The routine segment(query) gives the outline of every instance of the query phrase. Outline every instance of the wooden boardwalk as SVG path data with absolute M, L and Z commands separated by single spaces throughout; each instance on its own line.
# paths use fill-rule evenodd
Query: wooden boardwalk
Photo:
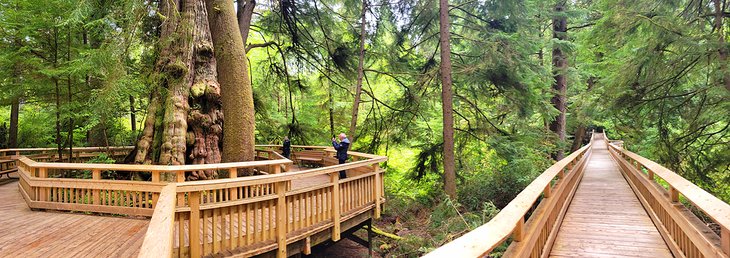
M 149 220 L 128 218 L 89 215 L 59 212 L 39 212 L 30 210 L 19 193 L 17 181 L 7 181 L 0 182 L 0 236 L 0 257 L 132 257 L 136 256 L 142 244 Z
M 32 211 L 24 201 L 18 190 L 18 181 L 3 178 L 0 183 L 0 257 L 136 257 L 140 249 L 149 223 L 149 218 L 143 217 L 135 218 L 88 215 L 77 213 L 46 211 Z M 292 181 L 292 189 L 299 189 L 329 183 L 329 177 L 325 175 L 320 175 Z M 294 166 L 291 171 L 298 171 L 302 169 Z M 15 173 L 10 176 L 17 177 Z
M 645 210 L 621 173 L 618 166 L 608 153 L 606 141 L 594 141 L 593 152 L 585 171 L 583 178 L 564 218 L 550 255 L 554 257 L 673 257 L 662 237 Z

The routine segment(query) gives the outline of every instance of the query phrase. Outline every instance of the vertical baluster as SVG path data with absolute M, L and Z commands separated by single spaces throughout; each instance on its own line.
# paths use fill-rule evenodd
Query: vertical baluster
M 246 245 L 248 245 L 252 244 L 253 235 L 253 231 L 252 227 L 253 223 L 253 219 L 251 215 L 251 204 L 246 204 Z
M 216 208 L 212 210 L 212 225 L 211 223 L 212 231 L 213 248 L 212 252 L 217 254 L 220 250 L 220 242 L 222 237 L 221 237 L 219 237 L 219 233 L 223 237 L 223 232 L 217 232 L 219 231 L 219 225 L 223 224 L 221 219 L 220 218 L 220 208 Z M 221 226 L 220 228 L 222 229 L 226 228 Z

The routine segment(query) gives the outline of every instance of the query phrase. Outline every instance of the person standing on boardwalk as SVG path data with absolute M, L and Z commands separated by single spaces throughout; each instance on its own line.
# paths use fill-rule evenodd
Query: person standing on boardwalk
M 282 148 L 283 152 L 282 154 L 285 158 L 289 159 L 291 154 L 291 143 L 288 137 L 289 136 L 285 136 L 283 142 L 283 144 Z
M 339 140 L 340 140 L 339 144 L 333 136 L 332 140 L 332 144 L 334 148 L 337 152 L 336 153 L 336 158 L 338 159 L 339 163 L 339 164 L 343 164 L 347 161 L 348 156 L 347 152 L 349 148 L 350 142 L 345 133 L 341 133 L 340 135 L 339 133 Z M 346 174 L 345 170 L 343 170 L 339 172 L 340 179 L 346 178 Z

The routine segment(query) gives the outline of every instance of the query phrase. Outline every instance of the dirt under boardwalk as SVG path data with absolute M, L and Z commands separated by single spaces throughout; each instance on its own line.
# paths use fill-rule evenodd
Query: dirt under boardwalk
M 594 139 L 594 148 L 583 178 L 565 216 L 551 251 L 550 257 L 672 257 L 671 253 L 654 224 L 622 175 L 617 164 L 610 157 L 605 141 Z

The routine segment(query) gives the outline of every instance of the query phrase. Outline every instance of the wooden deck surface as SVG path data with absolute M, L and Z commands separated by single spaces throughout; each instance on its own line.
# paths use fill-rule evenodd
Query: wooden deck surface
M 611 158 L 604 141 L 594 141 L 594 147 L 592 155 L 586 168 L 585 174 L 569 207 L 551 251 L 551 257 L 672 257 L 671 253 L 657 229 L 626 181 L 622 175 L 617 164 Z
M 143 219 L 124 218 L 56 212 L 49 212 L 31 211 L 23 200 L 18 190 L 18 182 L 4 179 L 0 184 L 0 257 L 134 257 L 139 252 L 149 220 Z
M 87 215 L 78 213 L 33 211 L 28 208 L 18 190 L 18 181 L 4 178 L 0 182 L 0 257 L 135 257 L 140 249 L 149 222 L 149 218 L 129 218 L 93 215 Z M 292 189 L 298 189 L 329 182 L 329 176 L 321 175 L 292 181 Z M 298 171 L 302 168 L 293 166 L 291 171 Z M 14 172 L 11 176 L 18 178 Z

